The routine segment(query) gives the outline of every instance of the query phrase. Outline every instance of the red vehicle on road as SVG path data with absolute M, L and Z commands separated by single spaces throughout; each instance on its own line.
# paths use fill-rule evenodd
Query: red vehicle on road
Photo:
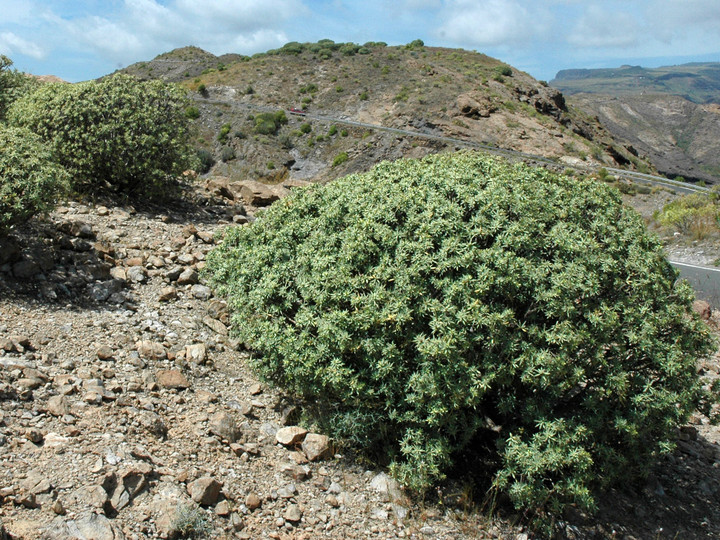
M 290 108 L 289 111 L 291 114 L 304 115 L 308 112 L 306 110 L 293 107 L 294 108 Z

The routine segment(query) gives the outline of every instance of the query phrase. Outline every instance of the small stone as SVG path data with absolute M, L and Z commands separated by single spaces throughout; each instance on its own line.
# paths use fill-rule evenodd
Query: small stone
M 148 340 L 144 340 L 137 343 L 136 346 L 138 352 L 141 358 L 152 360 L 158 360 L 167 358 L 167 353 L 164 347 L 161 343 L 153 342 Z
M 188 487 L 188 491 L 194 501 L 203 506 L 210 506 L 215 504 L 218 500 L 222 486 L 222 484 L 212 477 L 203 477 L 191 483 Z
M 201 300 L 208 300 L 212 296 L 212 292 L 210 288 L 204 285 L 198 284 L 194 284 L 191 288 L 191 293 L 194 298 Z
M 261 384 L 259 383 L 254 383 L 254 384 L 250 386 L 249 391 L 251 395 L 258 395 L 262 393 L 263 389 Z
M 213 318 L 209 316 L 205 316 L 203 319 L 203 323 L 215 332 L 221 335 L 226 336 L 228 335 L 228 331 L 227 326 L 220 321 Z
M 147 272 L 145 270 L 142 266 L 131 266 L 127 271 L 127 278 L 131 281 L 136 283 L 140 283 L 146 280 L 147 276 Z
M 169 370 L 161 370 L 157 372 L 156 377 L 158 384 L 164 388 L 173 389 L 187 389 L 190 385 L 186 377 L 177 369 L 171 369 Z
M 65 415 L 70 413 L 71 408 L 68 399 L 64 396 L 60 395 L 56 395 L 49 398 L 46 405 L 47 412 L 54 416 L 61 417 Z
M 113 359 L 114 353 L 111 347 L 103 345 L 97 348 L 96 354 L 99 359 L 105 361 Z
M 205 344 L 201 343 L 186 346 L 185 355 L 186 359 L 190 362 L 201 365 L 205 363 L 207 353 Z
M 56 514 L 62 516 L 66 514 L 66 510 L 62 502 L 58 499 L 57 500 L 56 499 L 51 507 L 51 510 Z
M 215 512 L 218 516 L 225 517 L 229 516 L 231 512 L 229 504 L 227 500 L 223 500 L 218 503 L 215 507 Z
M 28 428 L 25 432 L 26 438 L 33 443 L 38 444 L 44 440 L 44 434 L 39 429 L 35 428 Z
M 162 288 L 159 295 L 158 300 L 162 302 L 169 301 L 177 297 L 177 291 L 175 287 L 171 286 L 167 286 Z
M 218 412 L 209 420 L 209 431 L 221 438 L 233 443 L 239 439 L 240 431 L 234 418 L 226 412 Z
M 330 455 L 329 440 L 328 436 L 312 433 L 308 433 L 302 443 L 302 449 L 309 461 L 314 461 L 322 459 Z
M 199 278 L 198 274 L 196 270 L 192 268 L 187 268 L 179 275 L 176 282 L 180 285 L 194 284 L 198 282 Z
M 334 494 L 330 494 L 326 496 L 325 501 L 327 504 L 335 508 L 339 507 L 341 505 L 340 504 L 337 498 Z
M 303 441 L 308 432 L 306 429 L 298 426 L 287 426 L 289 427 L 284 427 L 278 430 L 275 436 L 277 442 L 285 446 L 293 446 Z
M 258 509 L 262 504 L 261 500 L 255 493 L 251 492 L 246 496 L 245 501 L 245 505 L 248 509 L 253 510 Z
M 287 521 L 294 523 L 300 522 L 303 514 L 300 508 L 297 504 L 289 504 L 284 513 L 283 518 Z

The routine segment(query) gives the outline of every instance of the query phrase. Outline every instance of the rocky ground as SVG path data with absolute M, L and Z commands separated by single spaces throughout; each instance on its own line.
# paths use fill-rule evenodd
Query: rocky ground
M 491 519 L 475 509 L 478 502 L 462 493 L 462 478 L 450 483 L 430 501 L 410 500 L 382 470 L 353 457 L 322 435 L 297 427 L 296 409 L 281 393 L 260 383 L 246 367 L 247 352 L 228 335 L 226 307 L 198 277 L 208 251 L 214 247 L 216 231 L 234 222 L 241 225 L 253 219 L 254 205 L 266 204 L 277 195 L 254 185 L 232 186 L 214 184 L 208 194 L 163 208 L 137 207 L 112 203 L 68 203 L 43 220 L 35 220 L 16 230 L 0 251 L 0 538 L 99 539 L 192 537 L 229 538 L 532 538 L 512 513 Z M 679 431 L 679 450 L 660 465 L 647 483 L 607 494 L 600 499 L 600 513 L 593 518 L 573 513 L 559 526 L 566 538 L 710 538 L 720 536 L 720 432 L 699 415 Z M 708 377 L 718 376 L 718 358 L 712 358 L 700 367 Z M 242 190 L 248 204 L 233 203 Z

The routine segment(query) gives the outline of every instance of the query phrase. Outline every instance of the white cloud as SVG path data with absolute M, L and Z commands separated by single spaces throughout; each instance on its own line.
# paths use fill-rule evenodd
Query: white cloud
M 493 46 L 524 42 L 546 31 L 546 16 L 539 12 L 533 11 L 516 0 L 484 0 L 479 2 L 470 0 L 453 0 L 447 2 L 441 13 L 441 18 L 445 20 L 436 33 L 441 39 L 471 46 Z
M 607 48 L 631 48 L 639 43 L 639 35 L 642 30 L 641 22 L 629 13 L 594 5 L 588 7 L 577 22 L 568 37 L 568 42 L 572 45 L 578 47 Z
M 716 43 L 720 35 L 720 2 L 716 0 L 667 0 L 663 2 L 654 2 L 647 8 L 647 16 L 652 33 L 665 43 L 670 43 L 677 39 L 700 32 L 712 34 Z
M 179 0 L 164 6 L 155 0 L 125 0 L 122 8 L 114 19 L 96 16 L 70 20 L 57 19 L 57 23 L 76 40 L 85 44 L 102 57 L 115 63 L 126 64 L 142 58 L 148 58 L 176 47 L 194 44 L 217 54 L 232 52 L 251 53 L 279 46 L 289 40 L 281 28 L 283 22 L 306 10 L 298 0 L 234 0 L 230 1 L 210 0 L 203 2 Z
M 22 54 L 39 60 L 45 56 L 45 51 L 37 44 L 26 40 L 17 35 L 12 32 L 2 32 L 0 35 L 0 53 L 7 55 Z

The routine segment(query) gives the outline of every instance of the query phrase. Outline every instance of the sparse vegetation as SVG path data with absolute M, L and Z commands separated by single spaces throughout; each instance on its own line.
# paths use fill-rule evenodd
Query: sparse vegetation
M 349 157 L 347 153 L 348 152 L 342 152 L 336 156 L 333 161 L 332 166 L 336 167 L 348 161 Z

